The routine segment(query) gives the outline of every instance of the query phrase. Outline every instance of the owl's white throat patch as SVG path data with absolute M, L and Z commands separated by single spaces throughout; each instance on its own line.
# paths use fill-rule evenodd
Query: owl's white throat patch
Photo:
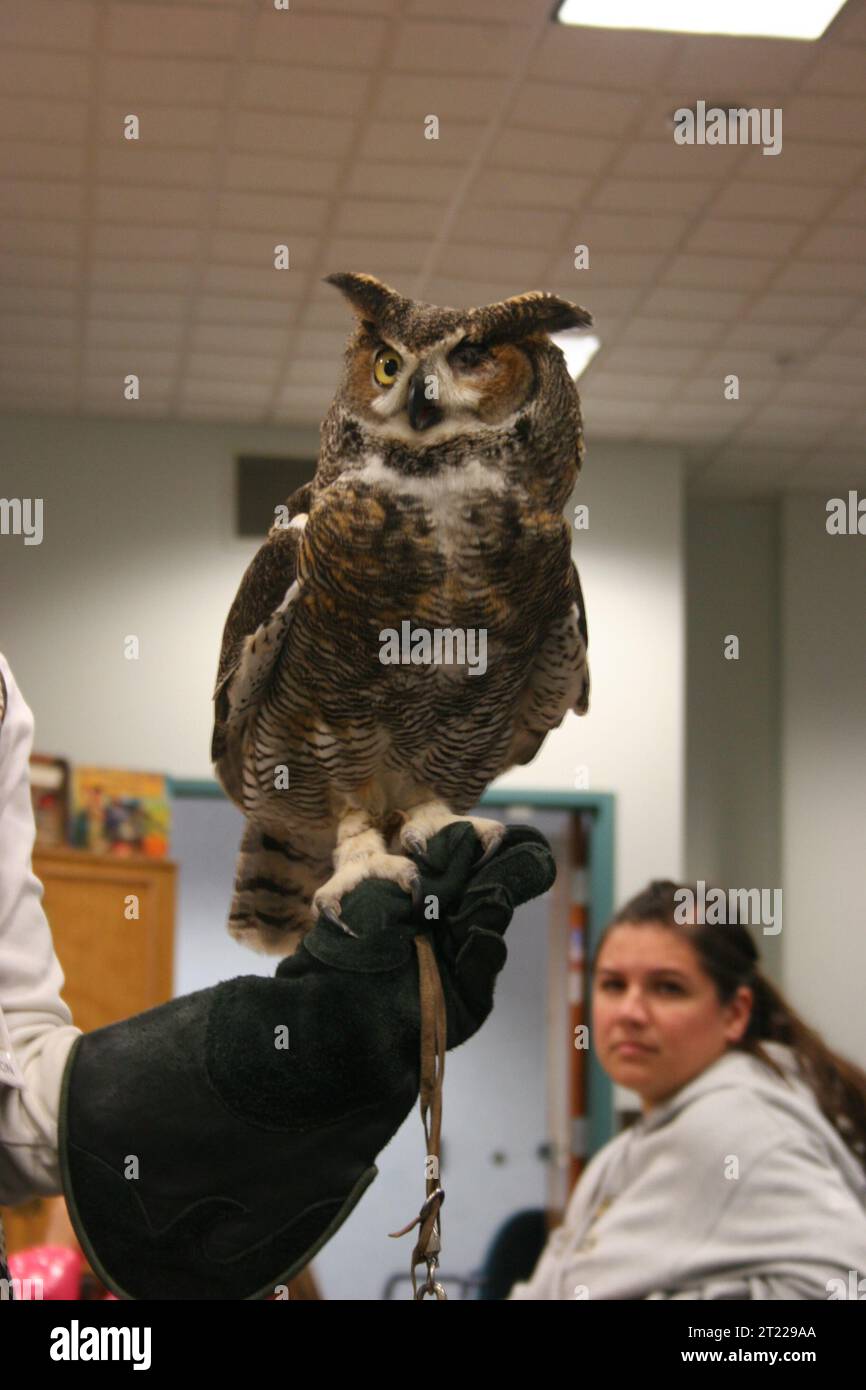
M 395 495 L 420 501 L 435 534 L 437 549 L 449 563 L 456 556 L 462 544 L 475 528 L 461 516 L 465 509 L 459 504 L 463 501 L 484 500 L 493 494 L 500 495 L 511 490 L 506 479 L 500 471 L 472 456 L 462 465 L 444 468 L 432 476 L 407 475 L 387 465 L 380 455 L 369 455 L 354 479 L 368 483 Z
M 371 454 L 366 457 L 361 468 L 354 476 L 356 480 L 383 487 L 392 492 L 411 495 L 430 502 L 451 497 L 456 493 L 466 493 L 475 491 L 504 493 L 510 486 L 500 470 L 472 456 L 460 465 L 447 467 L 432 475 L 408 475 L 387 464 L 381 455 Z

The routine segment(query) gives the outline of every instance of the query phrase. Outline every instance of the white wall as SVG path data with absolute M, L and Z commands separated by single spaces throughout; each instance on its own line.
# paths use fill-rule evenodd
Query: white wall
M 571 502 L 589 505 L 589 530 L 575 532 L 573 551 L 579 570 L 588 618 L 592 703 L 587 717 L 567 716 L 564 724 L 550 735 L 533 763 L 501 778 L 502 786 L 574 790 L 576 768 L 588 767 L 590 791 L 613 791 L 617 796 L 615 897 L 619 903 L 645 885 L 651 877 L 680 876 L 684 870 L 685 700 L 684 505 L 681 458 L 676 451 L 605 444 L 592 446 Z
M 776 499 L 757 502 L 691 499 L 687 508 L 687 746 L 686 847 L 687 877 L 723 887 L 774 888 L 781 886 L 779 671 L 780 618 L 779 597 L 779 507 Z M 761 935 L 757 940 L 767 973 L 780 978 L 782 935 Z M 729 660 L 724 657 L 725 638 L 731 633 L 740 639 L 739 659 Z
M 36 715 L 39 749 L 64 753 L 80 764 L 89 761 L 164 771 L 179 777 L 209 777 L 210 713 L 222 627 L 242 573 L 257 546 L 233 537 L 234 453 L 285 449 L 318 450 L 316 432 L 223 425 L 190 425 L 18 416 L 0 418 L 1 495 L 44 497 L 45 535 L 41 546 L 26 547 L 20 538 L 0 537 L 0 591 L 4 599 L 0 642 Z M 141 660 L 125 660 L 122 639 L 131 632 L 141 639 Z
M 799 1013 L 839 1051 L 866 1066 L 862 997 L 866 963 L 866 910 L 860 881 L 866 830 L 866 537 L 826 534 L 826 492 L 761 502 L 693 500 L 688 505 L 687 584 L 688 608 L 687 873 L 727 887 L 782 887 L 784 924 L 778 936 L 756 935 L 766 968 Z M 721 659 L 722 639 L 729 632 L 741 636 L 740 660 L 732 663 Z
M 831 1045 L 866 1067 L 866 1031 L 863 1000 L 866 975 L 866 897 L 863 890 L 866 838 L 866 536 L 828 536 L 825 526 L 828 494 L 786 497 L 782 513 L 782 783 L 784 918 L 783 934 L 784 989 L 809 1022 L 818 1027 Z
M 211 699 L 222 627 L 241 575 L 257 545 L 232 538 L 234 453 L 316 448 L 316 434 L 280 428 L 21 416 L 0 418 L 1 495 L 44 497 L 44 541 L 28 548 L 19 537 L 0 537 L 0 591 L 4 598 L 0 643 L 36 716 L 38 750 L 87 761 L 166 771 L 176 777 L 210 777 Z M 590 506 L 590 528 L 574 536 L 588 614 L 593 688 L 591 713 L 583 720 L 570 714 L 532 765 L 509 774 L 505 785 L 573 790 L 577 765 L 588 765 L 591 790 L 613 791 L 617 798 L 616 896 L 621 900 L 656 875 L 682 873 L 685 721 L 682 468 L 676 451 L 592 444 L 574 499 Z M 123 637 L 132 632 L 141 639 L 141 659 L 133 663 L 123 658 Z

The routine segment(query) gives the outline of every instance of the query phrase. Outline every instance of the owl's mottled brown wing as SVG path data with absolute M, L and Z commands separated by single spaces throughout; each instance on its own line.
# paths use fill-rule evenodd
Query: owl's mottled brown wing
M 588 627 L 582 591 L 576 565 L 572 563 L 571 572 L 572 594 L 577 610 L 577 625 L 583 648 L 582 652 L 575 660 L 581 674 L 581 687 L 574 707 L 576 714 L 585 714 L 589 711 L 590 688 L 590 676 L 587 656 L 588 646 Z
M 559 726 L 569 709 L 580 715 L 588 713 L 590 680 L 587 655 L 588 630 L 580 582 L 576 567 L 572 563 L 569 584 L 570 607 L 564 615 L 550 623 L 542 638 L 522 692 L 509 753 L 508 766 L 532 762 L 550 730 Z
M 312 484 L 306 484 L 288 498 L 289 525 L 273 527 L 244 574 L 224 627 L 218 671 L 213 697 L 215 706 L 211 748 L 211 760 L 217 764 L 227 754 L 230 729 L 257 705 L 272 675 L 274 664 L 292 618 L 292 602 L 297 590 L 298 555 L 304 529 L 298 522 L 308 511 L 312 501 Z

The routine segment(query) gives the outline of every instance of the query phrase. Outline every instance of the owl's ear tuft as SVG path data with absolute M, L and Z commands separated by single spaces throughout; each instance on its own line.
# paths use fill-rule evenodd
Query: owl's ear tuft
M 488 340 L 514 341 L 534 333 L 543 332 L 548 334 L 569 329 L 590 327 L 594 322 L 591 313 L 582 307 L 553 294 L 542 291 L 532 291 L 472 311 L 472 316 L 477 319 L 478 333 Z
M 376 323 L 380 322 L 388 309 L 393 307 L 400 298 L 396 291 L 374 277 L 363 273 L 355 272 L 336 272 L 323 277 L 323 282 L 331 284 L 341 290 L 357 313 L 363 318 L 371 319 Z

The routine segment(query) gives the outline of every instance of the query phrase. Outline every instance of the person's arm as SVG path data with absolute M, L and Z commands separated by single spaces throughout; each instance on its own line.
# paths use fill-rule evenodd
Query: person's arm
M 818 1138 L 807 1131 L 792 1129 L 754 1161 L 736 1184 L 735 1196 L 700 1246 L 696 1247 L 673 1292 L 663 1292 L 662 1297 L 692 1297 L 704 1300 L 733 1297 L 762 1301 L 823 1300 L 850 1297 L 850 1270 L 861 1278 L 866 1267 L 866 1187 L 855 1195 Z M 733 1293 L 724 1287 L 739 1280 L 743 1287 Z
M 31 868 L 35 829 L 30 792 L 29 760 L 33 742 L 34 720 L 4 656 L 0 655 L 0 866 L 0 1203 L 14 1206 L 36 1195 L 53 1195 L 62 1190 L 57 1148 L 60 1087 L 68 1053 L 81 1031 L 72 1024 L 71 1011 L 59 995 L 65 979 L 54 949 L 50 927 L 42 906 L 43 887 Z
M 271 978 L 240 976 L 83 1035 L 73 1044 L 62 1085 L 59 1141 L 67 1203 L 75 1231 L 91 1266 L 110 1290 L 125 1299 L 256 1299 L 276 1296 L 343 1224 L 378 1172 L 375 1161 L 416 1104 L 422 1082 L 424 1110 L 436 1115 L 436 1078 L 442 1076 L 441 1046 L 451 1050 L 472 1039 L 493 1008 L 495 984 L 508 956 L 504 936 L 516 908 L 550 889 L 557 872 L 545 837 L 531 827 L 510 824 L 489 862 L 470 822 L 457 820 L 410 854 L 418 871 L 417 902 L 394 882 L 367 879 L 344 895 L 341 916 L 351 935 L 323 915 Z M 442 1194 L 419 1146 L 416 1171 L 425 1206 L 402 1230 L 404 1257 L 414 1272 L 421 1263 Z

